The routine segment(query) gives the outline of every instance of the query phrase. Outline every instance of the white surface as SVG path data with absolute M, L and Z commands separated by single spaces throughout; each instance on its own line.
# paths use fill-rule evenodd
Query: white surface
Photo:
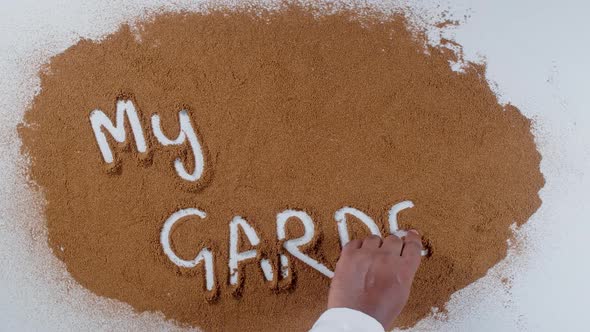
M 516 232 L 522 244 L 484 278 L 453 296 L 446 315 L 426 319 L 418 324 L 415 331 L 588 331 L 587 303 L 590 296 L 590 260 L 585 256 L 590 228 L 590 181 L 587 173 L 590 168 L 590 21 L 587 17 L 590 7 L 587 1 L 442 0 L 420 2 L 421 11 L 428 17 L 448 9 L 456 19 L 470 16 L 459 28 L 449 30 L 447 34 L 463 45 L 468 58 L 487 58 L 488 78 L 496 84 L 502 101 L 510 101 L 535 120 L 537 138 L 543 158 L 542 169 L 548 183 L 541 192 L 543 205 L 528 223 Z M 115 30 L 119 23 L 148 9 L 158 8 L 164 0 L 126 1 L 0 0 L 0 179 L 0 330 L 36 331 L 125 330 L 173 330 L 180 329 L 157 314 L 134 314 L 128 305 L 94 296 L 71 280 L 61 263 L 49 253 L 39 209 L 33 208 L 40 195 L 32 194 L 24 184 L 16 130 L 24 109 L 37 88 L 36 67 L 51 55 L 62 51 L 81 37 L 95 38 Z M 510 288 L 500 281 L 504 276 L 510 279 Z

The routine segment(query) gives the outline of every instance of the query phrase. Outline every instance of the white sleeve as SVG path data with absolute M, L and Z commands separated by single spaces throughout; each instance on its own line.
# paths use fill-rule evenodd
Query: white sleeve
M 384 327 L 374 318 L 362 312 L 347 308 L 332 308 L 323 313 L 313 326 L 309 332 L 355 332 L 359 331 L 368 332 L 384 332 Z

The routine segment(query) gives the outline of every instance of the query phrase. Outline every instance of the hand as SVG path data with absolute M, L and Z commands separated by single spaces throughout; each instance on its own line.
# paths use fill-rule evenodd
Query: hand
M 335 274 L 331 283 L 328 299 L 328 308 L 348 308 L 360 311 L 373 317 L 383 325 L 386 329 L 392 326 L 393 322 L 401 312 L 408 300 L 412 283 L 421 260 L 421 251 L 422 247 L 420 235 L 412 229 L 402 240 L 393 234 L 383 240 L 378 236 L 374 235 L 362 240 L 352 240 L 343 249 L 335 270 Z

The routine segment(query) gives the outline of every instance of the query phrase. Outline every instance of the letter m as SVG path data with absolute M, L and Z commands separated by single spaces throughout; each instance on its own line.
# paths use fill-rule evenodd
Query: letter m
M 105 130 L 111 135 L 116 142 L 124 143 L 126 139 L 125 122 L 125 116 L 127 117 L 132 131 L 138 152 L 142 153 L 147 151 L 146 144 L 141 125 L 134 105 L 131 100 L 118 100 L 116 106 L 116 122 L 115 126 L 105 113 L 98 109 L 92 111 L 90 115 L 90 120 L 93 131 L 104 160 L 107 163 L 113 163 L 113 155 L 105 134 Z

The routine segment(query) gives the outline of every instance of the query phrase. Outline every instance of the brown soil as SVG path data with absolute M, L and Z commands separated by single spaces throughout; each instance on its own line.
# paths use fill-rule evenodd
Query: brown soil
M 506 254 L 511 223 L 524 224 L 541 204 L 538 193 L 544 182 L 529 120 L 514 107 L 500 105 L 485 78 L 485 66 L 468 63 L 463 73 L 452 71 L 448 63 L 457 56 L 447 48 L 428 46 L 423 33 L 411 28 L 404 16 L 359 15 L 345 10 L 320 15 L 316 9 L 289 6 L 277 11 L 218 10 L 207 13 L 162 14 L 140 24 L 137 35 L 127 25 L 100 41 L 83 40 L 55 57 L 41 70 L 41 92 L 37 95 L 20 128 L 25 153 L 30 156 L 30 176 L 43 192 L 50 246 L 76 280 L 96 294 L 125 301 L 139 311 L 162 311 L 166 317 L 210 331 L 302 331 L 308 329 L 325 308 L 329 279 L 291 256 L 290 262 L 295 278 L 283 284 L 265 281 L 256 260 L 242 263 L 239 288 L 228 285 L 229 221 L 236 215 L 244 216 L 260 235 L 259 257 L 269 257 L 277 267 L 277 256 L 282 250 L 276 234 L 276 214 L 290 207 L 307 211 L 316 223 L 316 239 L 303 250 L 333 270 L 340 251 L 334 212 L 345 205 L 359 208 L 375 219 L 385 233 L 388 207 L 403 200 L 412 200 L 416 206 L 400 213 L 400 225 L 418 229 L 431 247 L 432 256 L 424 259 L 412 291 L 410 301 L 395 326 L 410 326 L 430 313 L 432 307 L 444 307 L 451 294 L 480 278 Z M 139 155 L 131 138 L 123 145 L 111 141 L 117 164 L 106 167 L 90 126 L 89 113 L 98 108 L 114 119 L 116 100 L 129 97 L 135 103 L 146 134 L 148 153 Z M 205 177 L 193 185 L 177 177 L 172 162 L 180 155 L 191 170 L 194 162 L 187 146 L 162 147 L 151 134 L 150 115 L 160 113 L 166 134 L 178 133 L 178 110 L 187 109 L 205 150 Z M 191 258 L 206 244 L 214 252 L 218 291 L 206 299 L 202 264 L 193 269 L 176 268 L 163 253 L 159 238 L 164 221 L 176 210 L 196 206 L 209 214 L 203 222 L 183 223 L 172 232 L 172 244 L 181 257 Z M 351 234 L 358 238 L 367 231 L 355 225 Z

